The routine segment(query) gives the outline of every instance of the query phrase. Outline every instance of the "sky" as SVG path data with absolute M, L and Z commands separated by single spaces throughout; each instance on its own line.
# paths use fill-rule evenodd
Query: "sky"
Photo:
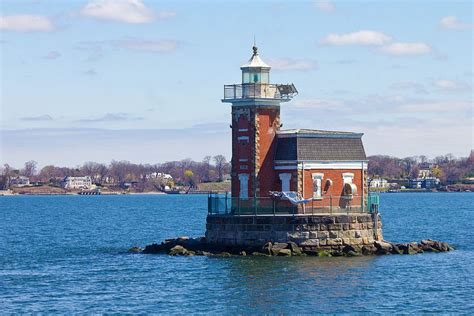
M 262 59 L 272 67 L 271 83 L 294 83 L 299 92 L 293 101 L 281 105 L 282 128 L 305 128 L 362 132 L 367 155 L 382 154 L 403 157 L 421 155 L 432 157 L 449 153 L 459 157 L 466 157 L 473 147 L 473 5 L 471 1 L 225 1 L 182 1 L 102 0 L 78 1 L 2 0 L 0 10 L 0 162 L 21 167 L 25 161 L 34 160 L 41 166 L 51 164 L 74 167 L 86 161 L 109 162 L 113 159 L 142 163 L 155 163 L 188 158 L 200 160 L 207 155 L 223 154 L 230 160 L 230 105 L 222 102 L 224 84 L 240 83 L 241 73 L 239 67 L 251 57 L 254 37 Z

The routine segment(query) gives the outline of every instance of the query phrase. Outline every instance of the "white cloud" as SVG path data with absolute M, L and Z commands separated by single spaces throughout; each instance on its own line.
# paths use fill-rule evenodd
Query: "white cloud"
M 401 82 L 397 82 L 390 85 L 390 88 L 394 90 L 411 91 L 417 94 L 428 94 L 429 92 L 425 89 L 424 85 L 416 82 L 410 81 L 403 81 Z
M 474 28 L 474 24 L 470 23 L 464 23 L 458 20 L 456 16 L 447 16 L 440 19 L 440 24 L 443 28 L 450 29 L 461 30 L 470 29 Z
M 331 1 L 327 0 L 316 0 L 314 4 L 317 9 L 324 12 L 333 12 L 335 11 L 335 7 Z
M 157 53 L 167 53 L 172 52 L 176 50 L 178 46 L 178 42 L 174 40 L 153 40 L 131 39 L 127 39 L 123 40 L 115 41 L 113 43 L 117 46 L 124 48 L 133 50 L 150 52 Z
M 312 60 L 302 59 L 280 58 L 275 58 L 273 59 L 268 59 L 268 64 L 272 66 L 273 69 L 278 70 L 298 70 L 302 71 L 314 69 L 318 66 L 316 62 Z
M 469 85 L 463 82 L 452 81 L 452 80 L 441 79 L 435 81 L 434 84 L 435 87 L 441 90 L 448 91 L 461 91 L 470 90 L 470 89 Z
M 87 4 L 81 9 L 80 14 L 84 16 L 98 19 L 121 22 L 135 24 L 147 23 L 151 22 L 157 18 L 152 10 L 145 6 L 141 0 L 93 0 Z M 169 12 L 165 16 L 170 17 Z
M 374 31 L 368 30 L 362 30 L 350 33 L 342 34 L 330 34 L 320 41 L 324 44 L 335 45 L 382 45 L 386 43 L 391 41 L 391 37 L 381 32 Z
M 419 42 L 408 43 L 396 42 L 397 43 L 392 43 L 388 45 L 381 48 L 381 51 L 388 54 L 397 55 L 420 55 L 432 52 L 431 51 L 431 47 L 425 43 Z
M 24 14 L 20 15 L 0 16 L 0 30 L 12 31 L 21 32 L 46 32 L 53 31 L 55 28 L 54 23 L 47 17 L 39 15 L 33 15 Z

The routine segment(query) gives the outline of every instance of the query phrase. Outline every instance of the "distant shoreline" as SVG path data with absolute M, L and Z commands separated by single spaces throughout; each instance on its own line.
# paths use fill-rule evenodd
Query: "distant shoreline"
M 179 195 L 181 196 L 186 195 L 190 196 L 197 195 L 204 195 L 208 193 L 180 194 L 169 194 L 162 192 L 134 192 L 132 193 L 104 193 L 95 196 L 116 196 L 139 195 L 144 195 L 142 196 L 151 195 L 173 195 L 171 196 Z M 79 194 L 75 193 L 30 193 L 23 194 L 17 193 L 6 193 L 0 192 L 0 197 L 17 196 L 80 196 Z M 386 192 L 379 192 L 377 193 L 387 194 L 412 193 L 474 193 L 474 192 L 470 191 L 416 191 L 404 190 L 406 191 Z M 378 192 L 371 192 L 376 193 Z

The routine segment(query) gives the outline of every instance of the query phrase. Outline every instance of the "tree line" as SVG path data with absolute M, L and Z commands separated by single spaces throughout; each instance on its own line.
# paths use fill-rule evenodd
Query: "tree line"
M 66 176 L 91 176 L 93 182 L 100 185 L 111 184 L 119 185 L 125 182 L 136 182 L 140 183 L 155 182 L 160 182 L 160 184 L 172 186 L 177 185 L 187 185 L 194 186 L 198 183 L 207 182 L 223 182 L 225 175 L 230 173 L 230 164 L 223 155 L 217 155 L 215 156 L 205 156 L 202 161 L 194 161 L 190 159 L 153 164 L 138 164 L 127 161 L 118 161 L 114 160 L 107 164 L 94 162 L 90 161 L 74 168 L 51 165 L 47 165 L 40 169 L 35 161 L 32 160 L 25 163 L 23 167 L 18 169 L 6 164 L 0 167 L 0 188 L 8 187 L 11 179 L 20 176 L 24 176 L 29 178 L 31 183 L 38 182 L 46 184 L 59 184 Z M 171 175 L 172 179 L 163 178 L 164 174 Z
M 94 183 L 102 185 L 107 184 L 120 184 L 124 182 L 136 182 L 140 183 L 157 182 L 168 185 L 184 185 L 193 187 L 202 182 L 222 182 L 225 175 L 230 174 L 230 164 L 223 155 L 205 156 L 201 162 L 190 159 L 153 164 L 137 164 L 126 161 L 119 161 L 113 160 L 109 165 L 90 161 L 74 168 L 47 165 L 40 169 L 35 161 L 27 161 L 22 168 L 16 169 L 5 163 L 0 169 L 0 188 L 8 187 L 9 181 L 12 177 L 23 176 L 29 177 L 31 182 L 36 182 L 58 184 L 64 178 L 68 176 L 91 176 Z M 370 177 L 380 177 L 388 179 L 398 179 L 417 178 L 420 168 L 429 168 L 433 176 L 439 178 L 442 184 L 450 184 L 460 182 L 465 178 L 474 176 L 474 153 L 472 150 L 468 157 L 456 158 L 452 154 L 448 154 L 430 159 L 425 156 L 416 156 L 401 158 L 383 155 L 369 156 L 368 172 Z M 158 179 L 152 175 L 161 174 L 170 174 L 173 179 L 171 183 L 167 180 Z
M 464 178 L 474 177 L 474 153 L 472 150 L 468 157 L 455 158 L 451 153 L 430 159 L 424 155 L 402 158 L 393 157 L 384 155 L 379 155 L 369 156 L 368 172 L 370 177 L 381 177 L 387 179 L 398 179 L 417 178 L 419 173 L 420 169 L 429 169 L 433 177 L 440 178 L 441 184 L 452 184 L 461 182 Z

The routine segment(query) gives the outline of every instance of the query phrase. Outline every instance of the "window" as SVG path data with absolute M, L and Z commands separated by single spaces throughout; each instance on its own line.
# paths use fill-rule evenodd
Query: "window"
M 342 174 L 343 180 L 344 185 L 346 183 L 353 183 L 354 174 L 352 173 L 344 173 Z
M 250 74 L 247 72 L 243 72 L 242 76 L 243 74 L 242 82 L 245 83 L 250 83 Z
M 239 196 L 242 199 L 248 199 L 248 185 L 249 175 L 247 174 L 239 174 L 240 191 Z
M 313 186 L 313 199 L 321 199 L 322 197 L 322 180 L 324 176 L 324 174 L 320 173 L 314 173 L 312 174 Z
M 283 173 L 279 175 L 281 182 L 281 184 L 282 192 L 289 192 L 290 190 L 290 185 L 291 173 Z
M 248 166 L 246 165 L 240 165 L 240 170 L 248 170 Z

